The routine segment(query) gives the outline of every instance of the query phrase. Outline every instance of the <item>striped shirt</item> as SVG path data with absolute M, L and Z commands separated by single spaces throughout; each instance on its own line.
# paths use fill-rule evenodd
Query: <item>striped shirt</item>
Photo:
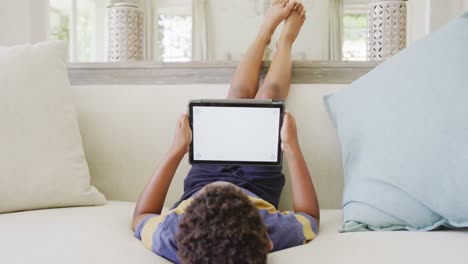
M 270 239 L 273 243 L 273 247 L 272 252 L 303 244 L 315 238 L 317 233 L 317 227 L 315 219 L 307 214 L 290 212 L 291 211 L 282 212 L 278 211 L 274 206 L 250 192 L 241 188 L 241 189 L 249 198 L 259 211 L 267 230 Z M 177 256 L 177 246 L 175 238 L 177 233 L 179 220 L 181 216 L 193 200 L 193 196 L 182 202 L 175 208 L 161 215 L 153 214 L 148 216 L 140 223 L 135 232 L 135 237 L 141 240 L 144 246 L 161 256 L 176 263 L 180 263 Z

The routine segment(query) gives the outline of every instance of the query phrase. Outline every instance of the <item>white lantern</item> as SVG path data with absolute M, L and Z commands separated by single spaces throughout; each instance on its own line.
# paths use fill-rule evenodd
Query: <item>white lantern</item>
M 384 60 L 392 56 L 406 47 L 407 31 L 407 1 L 388 1 L 372 1 L 369 5 L 369 14 L 368 25 L 369 29 L 368 42 L 368 56 L 369 60 Z
M 144 13 L 137 3 L 133 2 L 117 2 L 108 7 L 108 21 L 109 27 L 108 50 L 108 61 L 140 61 L 144 60 Z

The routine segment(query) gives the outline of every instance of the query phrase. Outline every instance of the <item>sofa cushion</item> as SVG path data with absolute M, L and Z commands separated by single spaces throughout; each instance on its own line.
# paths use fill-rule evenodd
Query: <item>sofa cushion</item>
M 453 21 L 439 31 L 416 43 L 379 66 L 374 70 L 348 87 L 327 98 L 328 107 L 336 124 L 341 142 L 345 173 L 345 186 L 343 202 L 345 231 L 368 229 L 377 230 L 386 229 L 431 230 L 443 225 L 449 227 L 468 227 L 468 193 L 465 189 L 468 185 L 468 109 L 467 105 L 468 91 L 468 13 Z
M 39 263 L 55 264 L 62 263 L 73 264 L 92 263 L 101 264 L 105 263 L 120 264 L 137 263 L 142 264 L 149 263 L 154 264 L 170 262 L 154 254 L 143 246 L 139 240 L 134 237 L 131 228 L 131 218 L 135 203 L 111 201 L 105 206 L 52 209 L 22 212 L 0 215 L 0 263 L 16 263 L 20 264 Z M 341 225 L 342 215 L 340 210 L 322 210 L 320 231 L 316 239 L 307 244 L 269 254 L 268 264 L 292 263 L 296 264 L 323 263 L 337 264 L 348 263 L 352 264 L 381 263 L 417 263 L 434 264 L 444 263 L 459 264 L 466 263 L 465 247 L 468 242 L 468 230 L 430 232 L 432 233 L 412 232 L 379 232 L 349 233 L 341 234 L 337 231 Z
M 68 80 L 66 59 L 67 49 L 65 43 L 54 41 L 30 45 L 7 47 L 0 47 L 0 189 L 0 213 L 24 210 L 56 207 L 104 204 L 105 198 L 90 183 L 90 176 L 82 145 L 71 88 Z
M 110 202 L 106 205 L 102 206 L 80 207 L 40 210 L 20 212 L 0 215 L 0 232 L 2 236 L 0 240 L 0 247 L 2 252 L 0 256 L 0 263 L 88 263 L 112 264 L 127 263 L 171 263 L 162 260 L 141 245 L 140 241 L 133 237 L 133 233 L 131 229 L 131 217 L 133 213 L 134 204 L 126 202 Z

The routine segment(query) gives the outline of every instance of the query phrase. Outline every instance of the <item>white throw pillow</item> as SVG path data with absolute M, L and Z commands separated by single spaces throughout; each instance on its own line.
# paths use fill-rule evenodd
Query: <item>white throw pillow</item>
M 8 47 L 0 47 L 0 213 L 57 207 L 99 205 L 106 203 L 105 198 L 97 189 L 90 185 L 90 176 L 82 145 L 72 93 L 67 74 L 66 47 L 64 42 L 53 41 L 36 44 Z

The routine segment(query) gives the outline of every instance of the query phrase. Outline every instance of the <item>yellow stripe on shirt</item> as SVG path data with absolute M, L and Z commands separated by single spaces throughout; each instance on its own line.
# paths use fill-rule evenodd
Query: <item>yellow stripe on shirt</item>
M 304 243 L 309 242 L 307 241 L 313 240 L 316 236 L 317 235 L 313 232 L 312 225 L 308 219 L 302 215 L 298 214 L 295 214 L 296 219 L 302 224 L 303 228 L 303 232 L 305 239 Z
M 303 228 L 303 232 L 305 239 L 304 243 L 314 239 L 317 235 L 313 232 L 312 225 L 308 219 L 302 215 L 298 214 L 294 214 L 294 213 L 294 212 L 289 211 L 281 212 L 276 209 L 273 205 L 262 199 L 257 198 L 249 195 L 248 197 L 258 210 L 265 210 L 270 214 L 277 214 L 288 215 L 292 214 L 296 217 L 297 221 L 301 224 Z
M 185 212 L 186 208 L 192 203 L 193 199 L 192 197 L 181 202 L 177 207 L 172 210 L 170 211 L 172 211 L 179 215 Z
M 262 199 L 258 198 L 248 195 L 248 197 L 250 200 L 258 210 L 265 210 L 270 214 L 275 214 L 279 213 L 280 214 L 287 215 L 291 213 L 292 212 L 281 212 L 276 209 L 272 204 Z
M 166 217 L 166 213 L 165 215 L 161 215 L 155 216 L 149 219 L 142 229 L 140 236 L 141 236 L 141 240 L 144 246 L 149 249 L 152 250 L 153 240 L 153 235 L 157 228 L 159 224 L 163 222 Z

